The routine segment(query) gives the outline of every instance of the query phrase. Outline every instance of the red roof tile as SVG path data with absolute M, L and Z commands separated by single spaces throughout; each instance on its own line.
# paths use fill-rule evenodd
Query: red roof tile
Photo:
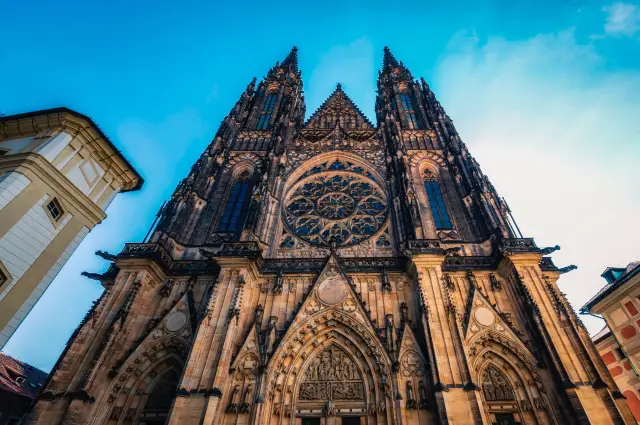
M 13 393 L 17 395 L 27 397 L 30 399 L 34 399 L 46 379 L 48 374 L 39 369 L 13 358 L 3 353 L 0 353 L 0 391 L 5 391 Z M 23 377 L 24 381 L 20 383 L 16 382 L 16 377 Z

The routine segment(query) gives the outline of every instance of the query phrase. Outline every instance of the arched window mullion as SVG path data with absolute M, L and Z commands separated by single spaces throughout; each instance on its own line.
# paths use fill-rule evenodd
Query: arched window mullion
M 242 212 L 246 197 L 246 194 L 248 190 L 248 182 L 240 182 L 240 187 L 238 196 L 232 210 L 231 215 L 228 226 L 228 231 L 236 231 L 238 227 L 238 222 Z
M 412 101 L 410 95 L 407 93 L 401 93 L 400 97 L 404 112 L 407 123 L 408 128 L 413 129 L 418 129 L 419 127 Z
M 236 233 L 240 228 L 242 224 L 240 221 L 246 211 L 247 207 L 248 194 L 250 186 L 250 182 L 248 178 L 245 177 L 235 181 L 233 184 L 218 225 L 218 232 L 225 233 Z
M 264 130 L 268 129 L 277 98 L 277 93 L 269 93 L 265 101 L 261 114 L 260 114 L 256 128 L 259 130 Z
M 423 177 L 424 181 L 424 185 L 432 215 L 436 229 L 443 230 L 452 229 L 453 227 L 439 183 L 434 175 L 430 171 L 426 171 Z

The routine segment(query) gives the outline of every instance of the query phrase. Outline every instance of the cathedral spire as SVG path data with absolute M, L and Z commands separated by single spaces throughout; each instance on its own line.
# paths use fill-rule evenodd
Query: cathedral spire
M 384 47 L 383 66 L 383 71 L 390 67 L 395 68 L 399 67 L 400 65 L 387 46 Z
M 295 45 L 290 52 L 284 60 L 281 65 L 284 69 L 284 67 L 289 67 L 291 71 L 297 73 L 298 71 L 298 49 Z
M 404 65 L 401 61 L 398 61 L 391 52 L 389 48 L 385 46 L 383 50 L 384 51 L 383 58 L 383 63 L 382 68 L 380 72 L 380 76 L 392 74 L 403 79 L 408 80 L 412 80 L 413 78 L 410 72 Z

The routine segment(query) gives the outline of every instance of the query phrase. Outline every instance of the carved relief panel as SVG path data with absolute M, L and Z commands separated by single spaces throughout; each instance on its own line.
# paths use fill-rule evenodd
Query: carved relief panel
M 348 354 L 336 346 L 331 346 L 316 356 L 309 365 L 303 377 L 299 392 L 299 401 L 353 400 L 364 401 L 364 392 L 362 378 L 355 362 Z

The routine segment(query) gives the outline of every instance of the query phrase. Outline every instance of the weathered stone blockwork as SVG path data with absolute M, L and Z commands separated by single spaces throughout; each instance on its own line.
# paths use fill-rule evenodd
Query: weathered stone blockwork
M 161 212 L 159 222 L 148 243 L 127 244 L 107 273 L 99 276 L 107 289 L 72 337 L 30 421 L 35 424 L 267 424 L 271 425 L 530 424 L 630 424 L 635 422 L 588 336 L 556 284 L 561 272 L 532 239 L 521 238 L 507 207 L 458 136 L 453 125 L 424 80 L 417 81 L 386 49 L 379 79 L 375 126 L 363 115 L 339 86 L 307 121 L 295 48 L 283 62 L 276 65 L 258 85 L 253 80 L 222 124 L 212 142 Z

